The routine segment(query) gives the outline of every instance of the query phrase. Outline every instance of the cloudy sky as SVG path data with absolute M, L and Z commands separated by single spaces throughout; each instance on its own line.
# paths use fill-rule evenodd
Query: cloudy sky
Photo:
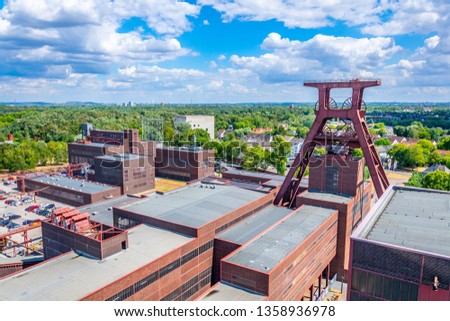
M 366 101 L 450 101 L 450 2 L 446 0 L 301 0 L 200 0 L 196 1 L 146 0 L 0 0 L 0 101 L 40 101 L 57 102 L 74 101 L 119 102 L 130 101 L 156 103 L 162 102 L 183 103 L 316 101 L 316 91 L 302 86 L 304 80 L 360 78 L 380 78 L 383 86 L 366 90 Z M 341 102 L 350 94 L 337 91 L 334 98 Z

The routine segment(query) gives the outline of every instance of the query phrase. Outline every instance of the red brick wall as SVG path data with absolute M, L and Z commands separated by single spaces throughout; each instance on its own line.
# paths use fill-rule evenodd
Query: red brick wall
M 221 280 L 225 281 L 268 296 L 268 300 L 297 300 L 303 297 L 306 290 L 309 289 L 318 277 L 334 257 L 336 253 L 336 240 L 338 213 L 337 211 L 300 244 L 281 262 L 274 267 L 270 272 L 266 273 L 223 260 L 221 267 Z
M 192 293 L 187 299 L 191 300 L 197 297 L 210 288 L 210 275 L 204 274 L 203 279 L 208 279 L 207 285 L 204 283 L 200 289 L 199 284 L 186 285 L 187 282 L 200 275 L 202 271 L 210 269 L 212 265 L 212 259 L 213 249 L 211 248 L 202 253 L 193 259 L 175 269 L 169 273 L 161 277 L 149 285 L 131 295 L 127 300 L 137 300 L 141 301 L 148 300 L 160 300 L 172 293 L 178 289 L 180 296 L 187 293 L 190 288 Z M 149 263 L 124 277 L 81 299 L 88 301 L 97 300 L 106 300 L 122 290 L 132 286 L 139 281 L 158 271 L 167 265 L 182 257 L 186 254 L 198 248 L 202 245 L 197 238 L 177 249 L 176 249 Z
M 23 269 L 23 265 L 20 261 L 20 263 L 6 264 L 0 265 L 0 279 L 3 277 L 13 273 L 19 271 Z

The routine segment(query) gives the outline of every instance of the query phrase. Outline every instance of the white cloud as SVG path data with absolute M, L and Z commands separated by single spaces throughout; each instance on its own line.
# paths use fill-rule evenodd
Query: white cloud
M 225 0 L 202 0 L 198 3 L 205 5 L 210 5 L 218 11 L 222 13 L 222 21 L 229 22 L 235 19 L 255 21 L 265 21 L 273 19 L 283 22 L 286 27 L 315 28 L 334 25 L 334 20 L 344 20 L 350 25 L 357 25 L 369 22 L 377 22 L 379 19 L 377 15 L 379 8 L 376 0 L 357 1 L 349 0 L 300 1 L 284 0 L 236 0 L 232 2 Z
M 273 52 L 256 57 L 241 57 L 234 55 L 229 59 L 236 67 L 249 69 L 259 76 L 262 81 L 269 82 L 300 81 L 314 76 L 321 77 L 329 75 L 325 78 L 358 76 L 372 72 L 401 49 L 389 38 L 357 38 L 317 35 L 311 39 L 304 42 L 282 38 L 279 34 L 271 33 L 263 42 L 263 48 Z
M 217 59 L 220 61 L 222 61 L 226 59 L 226 56 L 224 54 L 220 54 L 222 55 L 219 55 Z
M 382 3 L 381 7 L 383 8 L 382 12 L 389 15 L 375 23 L 369 23 L 362 28 L 362 32 L 378 36 L 407 34 L 412 32 L 425 34 L 441 30 L 445 30 L 449 26 L 448 15 L 443 13 L 449 13 L 450 7 L 447 1 L 431 0 L 398 0 L 400 1 Z
M 277 33 L 270 33 L 267 38 L 265 38 L 263 42 L 261 47 L 266 50 L 281 49 L 288 48 L 291 44 L 290 40 L 288 38 L 284 38 L 282 39 L 280 35 Z
M 28 0 L 8 1 L 0 11 L 0 54 L 3 58 L 0 62 L 0 69 L 3 75 L 13 74 L 28 77 L 36 77 L 45 76 L 49 70 L 55 70 L 62 66 L 70 66 L 75 73 L 107 74 L 113 71 L 114 64 L 124 64 L 144 61 L 154 63 L 192 54 L 190 50 L 184 49 L 174 36 L 191 29 L 187 16 L 196 16 L 200 10 L 198 6 L 172 0 L 144 1 L 126 1 L 120 0 L 113 2 L 106 0 L 69 0 L 65 1 L 51 0 L 35 0 L 31 6 Z M 137 16 L 147 21 L 149 27 L 162 37 L 147 35 L 140 30 L 123 33 L 118 33 L 122 23 L 132 16 Z M 63 77 L 65 73 L 56 73 Z
M 114 13 L 121 17 L 127 18 L 130 17 L 139 17 L 144 19 L 150 28 L 161 34 L 167 34 L 177 36 L 187 31 L 191 31 L 191 25 L 187 17 L 189 16 L 196 17 L 200 11 L 200 6 L 181 1 L 169 0 L 136 0 L 132 1 L 126 0 L 117 0 L 114 2 L 113 9 Z
M 222 80 L 213 80 L 209 82 L 208 87 L 208 88 L 212 90 L 216 90 L 222 88 L 222 87 L 224 83 Z
M 215 67 L 216 69 L 218 65 L 217 64 L 215 61 L 210 61 L 210 67 L 214 69 Z
M 426 48 L 430 49 L 434 48 L 438 45 L 440 41 L 440 37 L 436 35 L 431 37 L 425 40 L 425 44 Z
M 203 20 L 203 25 L 210 25 L 209 21 L 207 20 Z

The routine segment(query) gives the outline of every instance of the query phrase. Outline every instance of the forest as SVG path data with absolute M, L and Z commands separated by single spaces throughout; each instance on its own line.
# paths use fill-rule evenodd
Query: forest
M 168 145 L 179 146 L 192 143 L 194 134 L 197 144 L 215 150 L 219 158 L 234 159 L 233 150 L 238 146 L 240 151 L 244 152 L 243 165 L 249 169 L 263 169 L 272 164 L 282 173 L 286 160 L 285 156 L 289 151 L 281 135 L 305 137 L 315 117 L 313 105 L 308 104 L 289 106 L 289 104 L 219 104 L 215 105 L 181 105 L 121 107 L 117 106 L 20 106 L 0 105 L 0 142 L 6 141 L 8 134 L 13 134 L 15 144 L 0 144 L 0 168 L 12 171 L 31 169 L 43 165 L 60 164 L 67 161 L 67 143 L 80 138 L 81 124 L 87 122 L 92 123 L 96 129 L 122 130 L 128 128 L 141 128 L 142 117 L 162 119 L 164 123 L 164 142 Z M 390 150 L 390 155 L 399 162 L 400 166 L 415 167 L 437 162 L 450 165 L 450 157 L 440 155 L 424 141 L 437 141 L 439 149 L 450 150 L 450 138 L 446 137 L 450 128 L 450 107 L 442 104 L 432 107 L 414 104 L 403 107 L 397 105 L 373 104 L 367 108 L 367 119 L 371 133 L 382 136 L 386 134 L 385 126 L 393 126 L 395 135 L 423 139 L 420 143 L 409 146 L 402 145 Z M 215 129 L 233 129 L 221 140 L 210 141 L 207 133 L 199 129 L 175 128 L 173 122 L 175 115 L 202 114 L 215 116 Z M 257 147 L 248 148 L 239 138 L 257 128 L 272 128 L 272 135 L 277 135 L 275 153 L 268 153 Z M 387 144 L 382 140 L 378 145 Z

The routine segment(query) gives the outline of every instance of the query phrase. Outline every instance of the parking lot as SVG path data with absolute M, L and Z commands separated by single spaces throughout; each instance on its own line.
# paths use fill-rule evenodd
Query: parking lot
M 40 215 L 36 213 L 27 211 L 25 209 L 33 205 L 37 205 L 41 208 L 47 204 L 54 204 L 56 209 L 67 206 L 66 204 L 47 199 L 42 197 L 36 196 L 36 203 L 34 198 L 33 193 L 21 195 L 20 191 L 17 189 L 17 185 L 14 183 L 11 185 L 4 185 L 4 182 L 0 181 L 0 191 L 4 191 L 3 198 L 0 202 L 0 235 L 21 227 L 27 222 L 33 224 L 29 221 L 46 219 L 46 215 Z M 14 223 L 10 224 L 10 228 L 3 226 L 5 220 Z M 15 201 L 17 205 L 9 205 L 5 203 L 7 201 Z M 20 200 L 25 198 L 29 198 L 30 202 L 22 203 Z M 31 230 L 32 234 L 39 232 L 37 230 Z M 13 217 L 15 219 L 9 219 L 9 217 Z M 46 212 L 51 214 L 51 211 Z M 19 242 L 21 240 L 14 240 Z

